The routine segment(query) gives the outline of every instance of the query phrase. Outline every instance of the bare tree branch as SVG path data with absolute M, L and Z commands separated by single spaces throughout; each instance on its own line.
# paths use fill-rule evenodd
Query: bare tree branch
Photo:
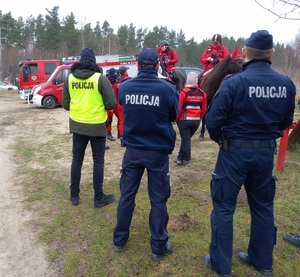
M 273 0 L 272 8 L 268 7 L 264 4 L 262 4 L 263 0 L 255 0 L 256 3 L 261 7 L 269 12 L 273 14 L 277 17 L 277 21 L 281 19 L 290 20 L 300 20 L 300 1 L 298 0 Z

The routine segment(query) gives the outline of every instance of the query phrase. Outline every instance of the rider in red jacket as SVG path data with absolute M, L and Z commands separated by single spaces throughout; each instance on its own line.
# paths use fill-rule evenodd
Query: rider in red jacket
M 222 36 L 219 34 L 215 34 L 212 38 L 212 42 L 204 51 L 201 57 L 200 56 L 200 61 L 203 65 L 204 69 L 204 71 L 207 71 L 211 69 L 224 58 L 229 55 L 229 51 L 227 47 L 225 47 L 222 43 Z
M 176 51 L 170 46 L 169 45 L 168 41 L 164 40 L 162 41 L 161 41 L 159 46 L 157 50 L 161 64 L 163 64 L 164 65 L 167 72 L 170 73 L 174 72 L 176 71 L 175 66 L 178 61 L 178 59 Z

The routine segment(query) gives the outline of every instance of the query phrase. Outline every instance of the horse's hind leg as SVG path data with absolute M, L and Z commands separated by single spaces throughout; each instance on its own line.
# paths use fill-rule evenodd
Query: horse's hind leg
M 202 125 L 199 138 L 200 138 L 201 141 L 204 140 L 205 126 L 205 117 L 203 117 L 202 120 Z

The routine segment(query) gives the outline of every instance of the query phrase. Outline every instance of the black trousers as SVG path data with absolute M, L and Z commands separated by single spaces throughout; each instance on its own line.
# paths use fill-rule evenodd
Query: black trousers
M 94 200 L 100 200 L 103 196 L 103 187 L 104 169 L 104 165 L 105 147 L 106 137 L 92 137 L 73 133 L 73 146 L 72 150 L 73 154 L 71 169 L 71 186 L 70 184 L 71 196 L 74 197 L 79 196 L 80 190 L 81 171 L 87 145 L 88 145 L 89 141 L 92 149 L 93 163 L 93 178 L 94 196 Z
M 191 139 L 199 127 L 200 123 L 200 120 L 178 120 L 177 123 L 181 139 L 180 150 L 179 148 L 178 156 L 177 158 L 182 161 L 184 160 L 189 161 L 191 158 Z

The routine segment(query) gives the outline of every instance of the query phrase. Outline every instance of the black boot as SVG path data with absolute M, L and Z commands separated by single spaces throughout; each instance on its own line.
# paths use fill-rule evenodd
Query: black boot
M 100 208 L 106 205 L 114 202 L 115 198 L 115 196 L 111 194 L 107 195 L 103 194 L 103 197 L 99 200 L 94 200 L 94 207 L 96 208 Z
M 123 144 L 122 136 L 120 139 L 121 143 L 121 147 L 125 147 L 124 142 Z
M 110 141 L 115 141 L 115 139 L 112 134 L 111 131 L 108 131 L 107 135 L 107 139 L 112 140 Z

